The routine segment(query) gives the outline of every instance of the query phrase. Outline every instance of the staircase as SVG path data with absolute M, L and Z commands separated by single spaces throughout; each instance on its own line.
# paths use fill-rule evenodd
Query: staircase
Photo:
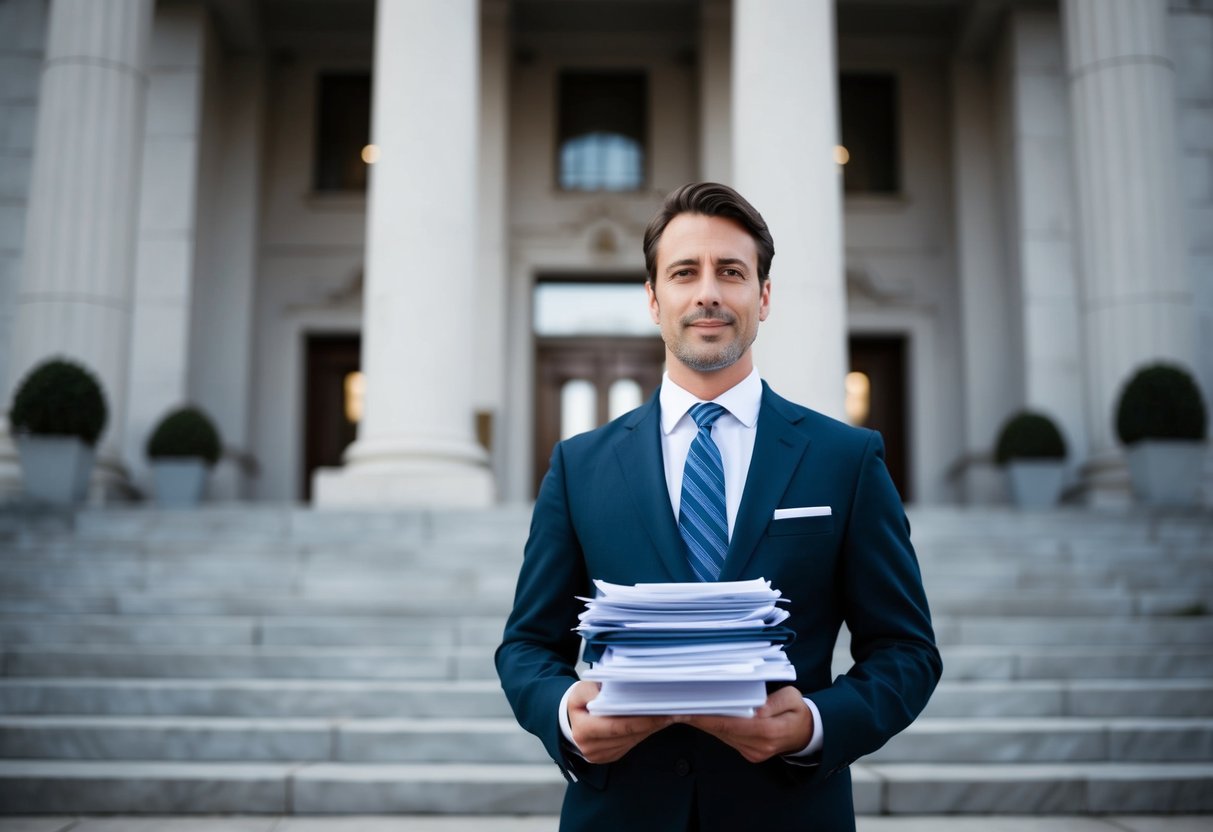
M 0 813 L 449 813 L 540 814 L 557 812 L 565 784 L 537 741 L 516 727 L 496 681 L 491 659 L 511 597 L 530 511 L 510 508 L 481 512 L 320 512 L 299 508 L 230 507 L 188 512 L 136 509 L 87 510 L 71 515 L 0 512 Z M 1074 511 L 1038 514 L 934 508 L 912 511 L 914 532 L 945 663 L 945 677 L 923 717 L 879 752 L 852 767 L 857 809 L 863 813 L 1213 813 L 1213 514 L 1113 515 Z M 845 632 L 835 661 L 837 673 L 849 666 Z

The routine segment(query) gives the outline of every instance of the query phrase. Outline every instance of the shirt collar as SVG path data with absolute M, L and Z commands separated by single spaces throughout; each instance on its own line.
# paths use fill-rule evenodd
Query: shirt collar
M 727 409 L 729 413 L 746 427 L 752 429 L 756 424 L 761 403 L 762 389 L 760 375 L 755 367 L 746 378 L 713 400 Z M 666 372 L 663 376 L 659 397 L 663 433 L 670 434 L 681 419 L 688 414 L 690 407 L 701 400 L 672 381 Z

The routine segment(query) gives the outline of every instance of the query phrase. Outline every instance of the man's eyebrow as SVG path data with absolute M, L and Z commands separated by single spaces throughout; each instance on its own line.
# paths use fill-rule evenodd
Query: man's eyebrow
M 714 261 L 715 267 L 726 266 L 737 266 L 748 267 L 747 263 L 743 258 L 729 257 L 722 257 Z M 688 266 L 698 266 L 698 261 L 691 258 L 685 258 L 671 263 L 666 267 L 665 272 L 666 273 Z

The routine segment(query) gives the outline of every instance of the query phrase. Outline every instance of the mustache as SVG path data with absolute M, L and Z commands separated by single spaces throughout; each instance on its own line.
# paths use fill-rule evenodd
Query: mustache
M 681 325 L 688 326 L 700 320 L 718 320 L 727 324 L 732 324 L 736 321 L 735 316 L 725 310 L 708 307 L 704 307 L 691 314 L 686 316 L 680 320 Z

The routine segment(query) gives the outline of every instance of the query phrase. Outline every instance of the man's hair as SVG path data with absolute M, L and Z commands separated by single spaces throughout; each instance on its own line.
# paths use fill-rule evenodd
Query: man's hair
M 765 221 L 756 209 L 735 190 L 723 184 L 708 182 L 686 184 L 670 193 L 645 230 L 643 246 L 648 281 L 655 281 L 657 249 L 661 237 L 668 223 L 676 216 L 687 213 L 726 218 L 739 223 L 754 239 L 757 249 L 757 268 L 760 283 L 767 280 L 774 253 L 773 240 Z

